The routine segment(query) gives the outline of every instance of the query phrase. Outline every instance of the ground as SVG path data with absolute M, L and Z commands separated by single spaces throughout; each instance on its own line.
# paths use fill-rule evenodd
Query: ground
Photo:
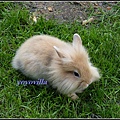
M 65 2 L 55 1 L 53 2 L 24 2 L 24 5 L 29 9 L 31 13 L 35 13 L 33 14 L 38 17 L 38 16 L 42 16 L 46 18 L 47 19 L 54 19 L 60 22 L 60 23 L 63 22 L 73 22 L 75 20 L 82 22 L 84 20 L 88 19 L 89 16 L 93 17 L 95 16 L 91 16 L 94 11 L 94 14 L 100 14 L 101 12 L 101 10 L 108 11 L 112 8 L 112 6 L 116 4 L 118 2 L 106 2 L 108 1 L 100 2 L 85 2 L 79 1 L 69 2 Z
M 1 64 L 0 87 L 0 114 L 1 118 L 120 118 L 120 80 L 119 82 L 120 74 L 120 63 L 119 55 L 120 47 L 120 10 L 120 3 L 116 2 L 80 2 L 77 1 L 73 2 L 24 2 L 24 4 L 21 2 L 0 2 L 0 40 L 2 46 L 0 50 L 1 60 Z M 67 97 L 59 93 L 55 90 L 47 86 L 43 86 L 31 85 L 26 86 L 18 85 L 17 81 L 22 80 L 32 80 L 26 77 L 18 71 L 12 68 L 11 62 L 17 50 L 21 44 L 31 36 L 41 34 L 47 34 L 52 35 L 61 39 L 67 42 L 71 40 L 75 32 L 79 33 L 83 41 L 83 44 L 87 49 L 89 53 L 91 62 L 97 67 L 99 68 L 101 75 L 100 81 L 92 83 L 82 94 L 79 94 L 80 100 L 72 101 Z M 79 23 L 89 18 L 93 17 L 98 20 L 96 20 L 85 26 L 83 26 Z M 40 18 L 35 24 L 31 16 L 32 15 L 36 18 L 43 16 L 48 20 Z M 58 23 L 54 21 L 47 19 L 55 19 L 59 21 Z M 58 24 L 62 22 L 70 22 L 68 23 Z M 23 5 L 29 10 L 26 10 L 23 6 Z M 77 20 L 77 22 L 73 21 Z

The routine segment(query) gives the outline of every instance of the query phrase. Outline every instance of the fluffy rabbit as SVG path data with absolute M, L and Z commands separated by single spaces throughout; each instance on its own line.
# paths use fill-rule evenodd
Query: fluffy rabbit
M 59 92 L 68 96 L 73 100 L 78 98 L 77 94 L 75 93 L 80 93 L 85 89 L 93 82 L 99 79 L 100 77 L 98 69 L 91 64 L 87 51 L 83 45 L 82 46 L 82 41 L 80 37 L 76 32 L 73 36 L 73 42 L 71 43 L 67 43 L 62 40 L 58 39 L 58 38 L 47 35 L 36 35 L 32 37 L 25 41 L 17 51 L 15 57 L 13 58 L 12 65 L 16 70 L 20 70 L 23 74 L 29 77 L 34 79 L 38 79 L 42 78 L 48 81 L 52 87 L 57 89 Z

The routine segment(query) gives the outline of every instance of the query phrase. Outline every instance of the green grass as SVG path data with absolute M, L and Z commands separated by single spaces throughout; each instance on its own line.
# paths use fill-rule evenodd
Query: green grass
M 116 4 L 111 10 L 106 12 L 103 11 L 98 15 L 95 16 L 100 18 L 87 26 L 82 26 L 80 22 L 75 21 L 74 23 L 66 23 L 60 24 L 53 20 L 46 20 L 41 17 L 39 18 L 37 23 L 31 22 L 29 11 L 22 7 L 13 4 L 8 2 L 0 2 L 0 41 L 1 45 L 0 52 L 0 110 L 0 118 L 89 118 L 93 115 L 99 116 L 103 118 L 120 118 L 120 7 L 119 9 L 120 3 Z M 25 86 L 21 85 L 17 85 L 17 80 L 27 80 L 27 78 L 19 72 L 12 68 L 11 61 L 18 47 L 28 38 L 34 35 L 43 33 L 55 36 L 63 40 L 68 41 L 72 41 L 72 37 L 75 32 L 80 34 L 83 41 L 84 46 L 87 47 L 92 63 L 100 69 L 102 76 L 99 82 L 92 83 L 83 93 L 79 94 L 80 99 L 73 101 L 69 98 L 63 95 L 59 94 L 56 90 L 51 88 L 47 88 L 46 86 L 40 87 L 33 85 Z M 89 15 L 94 15 L 94 11 Z

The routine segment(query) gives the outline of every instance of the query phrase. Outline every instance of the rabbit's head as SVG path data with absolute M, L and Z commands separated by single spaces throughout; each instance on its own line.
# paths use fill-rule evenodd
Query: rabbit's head
M 60 47 L 54 46 L 54 48 L 56 52 L 57 57 L 54 58 L 53 64 L 52 64 L 50 73 L 51 75 L 51 80 L 52 86 L 57 88 L 59 92 L 64 93 L 62 94 L 76 93 L 80 93 L 85 89 L 93 82 L 99 79 L 100 77 L 98 70 L 96 67 L 94 67 L 90 61 L 87 51 L 83 45 L 82 46 L 82 41 L 79 35 L 78 34 L 74 34 L 73 36 L 73 40 L 72 44 L 68 43 L 67 42 L 68 46 L 64 47 Z

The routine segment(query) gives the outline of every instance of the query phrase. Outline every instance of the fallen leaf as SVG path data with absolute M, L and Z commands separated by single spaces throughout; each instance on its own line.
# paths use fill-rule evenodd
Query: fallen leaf
M 33 20 L 36 24 L 37 20 L 36 16 L 33 16 Z
M 107 10 L 111 10 L 111 6 L 110 8 L 108 5 Z
M 101 12 L 97 12 L 94 14 L 101 14 Z
M 84 20 L 82 23 L 82 25 L 84 25 L 93 21 L 94 19 L 95 18 L 91 18 L 87 20 Z
M 52 12 L 53 11 L 52 7 L 48 7 L 49 12 Z
M 98 6 L 98 4 L 96 3 L 93 4 L 96 6 Z

